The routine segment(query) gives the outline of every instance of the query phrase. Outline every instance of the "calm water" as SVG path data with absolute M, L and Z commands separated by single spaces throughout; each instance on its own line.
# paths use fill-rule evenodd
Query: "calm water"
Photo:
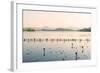
M 66 32 L 56 31 L 58 32 L 54 31 L 49 32 L 45 31 L 39 31 L 35 32 L 23 32 L 23 62 L 34 62 L 49 61 L 55 61 L 70 60 L 86 60 L 91 58 L 90 51 L 91 53 L 91 47 L 90 43 L 91 41 L 91 37 L 90 32 L 68 32 L 64 31 Z

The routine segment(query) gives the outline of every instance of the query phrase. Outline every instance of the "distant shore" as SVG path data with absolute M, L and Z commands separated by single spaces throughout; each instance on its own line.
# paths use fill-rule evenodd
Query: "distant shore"
M 75 30 L 67 28 L 60 28 L 52 29 L 48 29 L 44 28 L 46 29 L 42 28 L 44 29 L 40 29 L 28 28 L 23 28 L 23 31 L 35 32 L 36 31 L 74 31 L 87 32 L 91 32 L 91 28 L 89 26 L 88 28 L 84 28 Z

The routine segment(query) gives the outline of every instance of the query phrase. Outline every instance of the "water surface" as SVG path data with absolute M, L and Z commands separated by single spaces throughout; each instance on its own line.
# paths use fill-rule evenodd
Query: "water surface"
M 49 61 L 58 61 L 67 60 L 65 61 L 69 60 L 67 61 L 74 60 L 87 60 L 91 58 L 90 53 L 91 49 L 90 42 L 91 44 L 91 39 L 90 39 L 91 37 L 90 32 L 74 32 L 58 31 L 44 31 L 28 32 L 24 31 L 23 34 L 23 51 L 22 49 L 23 53 L 23 62 L 34 62 Z

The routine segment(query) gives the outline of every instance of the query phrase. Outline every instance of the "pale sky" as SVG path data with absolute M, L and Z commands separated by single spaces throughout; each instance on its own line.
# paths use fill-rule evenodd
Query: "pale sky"
M 78 28 L 91 27 L 91 14 L 79 13 L 69 13 L 65 12 L 67 13 L 61 12 L 51 12 L 37 11 L 23 11 L 23 26 L 24 28 L 29 27 L 34 28 L 35 27 L 39 27 L 39 28 L 43 27 L 56 28 L 62 28 L 73 27 Z

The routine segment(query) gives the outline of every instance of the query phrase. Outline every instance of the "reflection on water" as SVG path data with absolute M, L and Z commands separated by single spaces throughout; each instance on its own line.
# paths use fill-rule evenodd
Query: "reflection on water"
M 90 47 L 91 49 L 90 44 L 90 32 L 57 32 L 59 31 L 55 32 L 39 31 L 35 32 L 23 32 L 23 62 L 34 62 L 49 61 L 54 61 L 69 60 L 85 60 L 90 59 Z

